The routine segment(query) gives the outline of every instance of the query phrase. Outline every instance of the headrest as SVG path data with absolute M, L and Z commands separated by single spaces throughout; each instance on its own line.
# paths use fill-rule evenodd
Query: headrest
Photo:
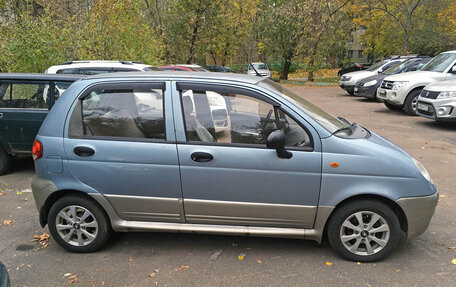
M 182 99 L 182 101 L 184 109 L 184 113 L 188 115 L 192 113 L 193 111 L 193 102 L 190 96 L 184 96 Z

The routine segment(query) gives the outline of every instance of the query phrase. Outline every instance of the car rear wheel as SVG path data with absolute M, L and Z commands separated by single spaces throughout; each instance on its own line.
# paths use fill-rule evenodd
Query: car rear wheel
M 3 175 L 8 173 L 11 171 L 13 162 L 12 156 L 6 152 L 4 148 L 0 145 L 0 175 Z
M 81 195 L 70 195 L 62 198 L 55 202 L 50 209 L 48 217 L 48 223 L 50 232 L 55 241 L 64 248 L 71 252 L 81 253 L 94 252 L 101 248 L 108 239 L 111 232 L 111 229 L 108 218 L 104 212 L 97 204 Z
M 404 110 L 406 113 L 407 114 L 411 116 L 416 116 L 417 114 L 416 110 L 417 110 L 418 97 L 419 97 L 421 90 L 414 90 L 408 94 L 404 103 Z
M 394 111 L 398 111 L 402 110 L 402 107 L 400 106 L 394 105 L 386 101 L 384 101 L 384 105 L 390 110 Z
M 401 230 L 399 221 L 397 216 L 389 206 L 379 201 L 373 200 L 359 200 L 345 204 L 336 210 L 329 222 L 327 231 L 329 242 L 334 251 L 344 258 L 354 261 L 365 262 L 371 262 L 380 260 L 388 256 L 398 245 L 401 240 L 405 238 L 405 233 Z

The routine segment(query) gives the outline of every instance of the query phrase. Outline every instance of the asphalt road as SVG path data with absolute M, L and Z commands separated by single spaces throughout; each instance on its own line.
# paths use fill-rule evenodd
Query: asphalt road
M 48 247 L 36 251 L 38 244 L 30 240 L 48 230 L 40 227 L 30 188 L 30 181 L 34 173 L 32 160 L 18 161 L 16 170 L 12 174 L 0 177 L 0 232 L 0 259 L 9 269 L 13 286 L 238 286 L 456 286 L 456 265 L 450 263 L 456 256 L 456 239 L 456 143 L 456 125 L 441 125 L 424 118 L 407 116 L 402 113 L 389 111 L 382 104 L 348 96 L 339 88 L 312 88 L 292 87 L 296 92 L 334 115 L 342 116 L 390 139 L 422 162 L 429 171 L 441 195 L 440 201 L 429 228 L 423 235 L 400 246 L 394 254 L 381 262 L 369 264 L 359 264 L 341 259 L 334 254 L 327 244 L 319 245 L 310 241 L 283 239 L 163 233 L 115 233 L 104 250 L 91 254 L 71 254 L 62 249 L 51 238 Z M 4 225 L 4 220 L 13 220 L 8 225 Z

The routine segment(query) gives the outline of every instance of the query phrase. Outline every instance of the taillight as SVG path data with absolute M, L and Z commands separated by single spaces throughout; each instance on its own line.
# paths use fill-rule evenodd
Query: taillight
M 34 140 L 32 149 L 33 159 L 36 160 L 40 159 L 43 155 L 43 146 L 41 142 L 37 140 Z

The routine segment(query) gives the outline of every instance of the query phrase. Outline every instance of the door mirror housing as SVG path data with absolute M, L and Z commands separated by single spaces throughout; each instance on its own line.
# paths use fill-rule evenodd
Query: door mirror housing
M 266 144 L 267 147 L 271 149 L 276 149 L 277 153 L 278 158 L 284 158 L 288 159 L 292 157 L 292 153 L 286 150 L 285 148 L 286 140 L 286 136 L 284 132 L 280 130 L 276 130 L 272 132 L 271 132 L 267 139 Z
M 450 69 L 450 73 L 456 73 L 456 65 L 455 65 Z

